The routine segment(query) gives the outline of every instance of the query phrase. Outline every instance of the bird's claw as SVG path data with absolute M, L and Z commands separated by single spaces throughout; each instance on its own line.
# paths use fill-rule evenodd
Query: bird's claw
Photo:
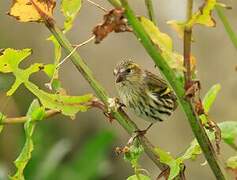
M 111 122 L 115 119 L 114 118 L 111 112 L 107 112 L 105 111 L 103 112 L 106 117 L 108 118 L 110 123 L 113 123 Z
M 136 137 L 141 136 L 143 136 L 147 133 L 148 129 L 143 129 L 145 130 L 137 130 L 135 131 L 136 135 Z

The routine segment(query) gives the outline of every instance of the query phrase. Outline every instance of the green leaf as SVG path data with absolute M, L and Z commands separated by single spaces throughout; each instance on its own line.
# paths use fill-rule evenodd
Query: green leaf
M 80 10 L 81 6 L 81 0 L 62 0 L 61 5 L 61 10 L 63 13 L 66 19 L 64 23 L 64 30 L 65 32 L 71 29 L 73 24 L 73 22 L 77 14 Z
M 234 157 L 230 157 L 227 161 L 226 163 L 227 167 L 228 167 L 232 169 L 237 169 L 237 156 L 232 156 Z
M 2 131 L 4 126 L 2 125 L 1 125 L 4 120 L 6 117 L 5 115 L 0 112 L 0 134 Z
M 127 178 L 127 180 L 150 180 L 152 179 L 148 176 L 141 174 L 137 174 L 139 175 L 133 175 Z M 139 176 L 139 177 L 138 178 L 138 176 Z
M 211 107 L 215 100 L 217 95 L 221 88 L 220 84 L 215 84 L 217 85 L 213 85 L 211 88 L 206 94 L 202 102 L 203 103 L 203 107 L 205 112 L 208 113 Z M 199 116 L 203 124 L 206 124 L 208 121 L 208 119 L 206 115 L 204 114 L 203 114 Z
M 217 95 L 221 88 L 220 84 L 215 84 L 217 85 L 213 85 L 211 88 L 206 94 L 203 100 L 203 105 L 205 112 L 209 112 L 210 109 L 212 105 L 215 100 Z
M 53 64 L 46 64 L 48 65 L 44 65 L 44 71 L 49 78 L 54 78 L 52 77 L 56 74 L 54 74 L 55 69 L 55 65 Z
M 190 145 L 189 147 L 181 157 L 178 158 L 182 161 L 187 160 L 189 159 L 194 160 L 195 160 L 198 154 L 199 156 L 202 152 L 200 147 L 196 140 L 193 140 Z
M 37 96 L 44 107 L 50 109 L 54 109 L 60 111 L 62 114 L 74 117 L 76 113 L 80 111 L 80 112 L 84 112 L 88 110 L 90 107 L 90 106 L 89 102 L 93 99 L 93 95 L 91 94 L 89 94 L 81 96 L 69 96 L 57 94 L 51 94 L 39 89 L 37 86 L 31 83 L 25 83 L 25 85 L 31 92 Z
M 224 142 L 229 145 L 236 150 L 237 150 L 237 146 L 235 143 L 235 141 L 237 137 L 237 122 L 233 121 L 225 121 L 227 122 L 218 123 L 218 125 L 221 130 L 221 137 Z M 196 139 L 192 141 L 189 147 L 182 156 L 177 159 L 180 159 L 182 161 L 190 159 L 194 160 L 197 156 L 198 155 L 202 153 L 201 149 Z M 214 132 L 207 131 L 207 135 L 212 142 L 215 138 Z
M 189 160 L 189 159 L 193 160 L 197 159 L 195 158 L 202 153 L 201 149 L 196 139 L 194 139 L 190 144 L 190 145 L 184 153 L 183 155 L 175 159 L 168 153 L 159 148 L 155 148 L 156 153 L 159 155 L 160 159 L 161 162 L 168 165 L 170 168 L 171 169 L 169 179 L 172 179 L 178 175 L 181 169 L 180 168 L 181 162 L 182 164 L 185 160 Z M 222 134 L 222 138 L 224 141 L 226 143 L 232 147 L 235 147 L 233 148 L 237 149 L 237 147 L 234 143 L 237 137 L 237 122 L 231 121 L 226 121 L 228 122 L 223 122 L 218 124 L 219 128 L 220 127 Z M 207 131 L 208 136 L 211 141 L 213 141 L 215 138 L 214 132 L 211 132 Z
M 180 164 L 182 163 L 181 159 L 175 159 L 168 153 L 161 149 L 157 147 L 156 146 L 155 151 L 158 155 L 160 158 L 160 162 L 161 162 L 168 165 L 170 168 L 170 173 L 168 179 L 169 180 L 171 180 L 175 178 L 179 173 L 181 169 L 180 168 Z
M 222 138 L 224 141 L 224 142 L 237 150 L 237 145 L 235 143 L 237 136 L 237 122 L 235 121 L 228 121 L 220 123 L 217 125 L 219 126 L 221 130 Z
M 57 79 L 53 79 L 52 83 L 51 84 L 52 90 L 54 90 L 56 92 L 60 92 L 60 91 L 62 88 L 61 82 Z
M 70 116 L 75 116 L 76 113 L 80 111 L 84 112 L 90 108 L 90 102 L 93 98 L 93 95 L 89 94 L 82 96 L 71 96 L 56 94 L 52 94 L 44 91 L 31 82 L 29 80 L 30 75 L 41 70 L 45 69 L 45 65 L 38 63 L 33 64 L 26 69 L 21 69 L 18 67 L 21 61 L 22 61 L 31 54 L 31 50 L 29 49 L 18 50 L 10 49 L 6 49 L 0 57 L 0 72 L 7 73 L 12 72 L 16 78 L 14 83 L 10 89 L 7 93 L 8 96 L 12 95 L 17 89 L 21 84 L 24 84 L 26 88 L 30 91 L 36 96 L 38 97 L 44 108 L 53 109 L 62 112 L 62 114 Z
M 143 154 L 144 150 L 142 145 L 135 140 L 134 140 L 133 144 L 129 147 L 129 151 L 127 152 L 125 152 L 124 157 L 125 160 L 129 161 L 132 165 L 133 168 L 137 168 L 138 166 L 138 162 L 141 155 Z
M 12 180 L 24 180 L 24 170 L 26 166 L 31 158 L 32 150 L 33 152 L 34 146 L 32 137 L 35 127 L 35 122 L 36 120 L 40 120 L 43 118 L 44 114 L 42 107 L 40 107 L 38 100 L 34 100 L 30 106 L 28 111 L 27 114 L 28 119 L 24 125 L 25 134 L 26 138 L 26 141 L 22 150 L 20 154 L 14 163 L 17 169 L 17 171 L 14 176 L 11 177 Z
M 31 49 L 16 50 L 12 49 L 8 48 L 10 49 L 6 49 L 0 57 L 0 72 L 5 73 L 10 73 L 12 72 L 15 76 L 16 78 L 14 83 L 10 89 L 9 91 L 8 89 L 7 95 L 10 96 L 14 93 L 21 84 L 28 81 L 30 75 L 40 70 L 40 68 L 44 65 L 40 64 L 34 64 L 24 70 L 18 68 L 19 64 L 26 58 L 31 54 Z
M 53 43 L 54 47 L 54 64 L 52 64 L 46 65 L 44 70 L 49 77 L 49 78 L 54 79 L 58 79 L 58 69 L 57 67 L 58 65 L 62 54 L 62 50 L 61 46 L 55 38 L 54 36 L 50 36 L 47 40 L 51 41 Z
M 161 32 L 158 28 L 153 22 L 148 19 L 144 17 L 140 17 L 139 19 L 145 30 L 153 42 L 153 43 L 157 45 L 161 52 L 161 54 L 165 60 L 166 60 L 170 67 L 178 72 L 180 76 L 183 74 L 184 67 L 183 66 L 183 56 L 173 51 L 173 43 L 171 38 L 166 34 Z

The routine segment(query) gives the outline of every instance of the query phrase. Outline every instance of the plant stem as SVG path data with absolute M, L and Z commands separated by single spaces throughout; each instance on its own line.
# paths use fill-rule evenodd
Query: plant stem
M 184 74 L 185 86 L 184 84 L 185 89 L 191 88 L 190 87 L 192 79 L 191 64 L 191 45 L 192 29 L 190 27 L 186 26 L 185 25 L 184 31 L 184 35 L 183 52 L 184 60 L 183 64 L 185 68 Z
M 151 21 L 156 25 L 157 24 L 156 21 L 155 15 L 154 11 L 153 4 L 152 0 L 145 0 L 145 2 L 147 9 L 148 15 Z
M 187 117 L 193 132 L 212 170 L 214 174 L 218 180 L 224 180 L 225 178 L 218 160 L 212 145 L 204 129 L 201 124 L 201 122 L 194 110 L 190 102 L 186 101 L 185 96 L 185 92 L 182 83 L 177 79 L 175 74 L 173 70 L 169 67 L 165 60 L 161 55 L 157 48 L 151 40 L 143 27 L 130 7 L 126 0 L 121 0 L 122 6 L 125 10 L 125 14 L 129 22 L 132 27 L 135 34 L 155 63 L 162 73 L 166 78 L 175 92 L 178 98 L 179 102 L 183 109 Z
M 184 51 L 183 53 L 184 57 L 184 65 L 185 69 L 184 73 L 185 85 L 185 89 L 190 87 L 191 82 L 192 78 L 191 66 L 191 45 L 192 31 L 192 27 L 186 25 L 184 29 L 184 44 L 183 42 L 184 48 L 183 47 Z M 187 4 L 186 21 L 188 22 L 189 20 L 192 16 L 193 0 L 187 0 Z
M 23 123 L 27 121 L 28 119 L 28 117 L 26 116 L 22 116 L 22 117 L 6 118 L 2 120 L 0 125 L 7 124 L 12 124 Z M 59 111 L 53 110 L 49 110 L 45 112 L 45 114 L 44 118 L 48 118 L 57 114 L 59 114 Z
M 119 8 L 121 7 L 121 3 L 120 0 L 108 0 L 114 7 Z
M 215 8 L 219 17 L 222 22 L 227 33 L 229 37 L 236 49 L 237 49 L 237 36 L 230 24 L 228 20 L 224 14 L 222 8 L 218 6 L 215 7 Z
M 192 16 L 193 4 L 193 0 L 187 0 L 187 5 L 186 10 L 187 8 L 186 15 L 186 20 L 188 21 Z
M 92 74 L 91 70 L 88 67 L 77 52 L 74 52 L 70 57 L 73 63 L 83 76 L 89 83 L 94 90 L 96 94 L 103 102 L 107 107 L 108 105 L 108 101 L 109 97 L 107 93 L 104 89 L 97 81 Z M 126 131 L 131 135 L 136 131 L 139 130 L 137 126 L 127 115 L 123 110 L 112 110 L 112 112 L 111 112 L 113 116 Z M 66 54 L 70 54 L 73 50 L 73 48 L 71 44 L 59 28 L 55 25 L 52 26 L 52 23 L 48 23 L 46 22 L 45 24 L 63 48 L 65 50 Z M 145 136 L 140 136 L 139 139 L 145 150 L 145 151 L 152 161 L 162 170 L 166 169 L 167 165 L 164 164 L 159 161 L 159 156 L 155 153 L 154 152 L 154 147 Z

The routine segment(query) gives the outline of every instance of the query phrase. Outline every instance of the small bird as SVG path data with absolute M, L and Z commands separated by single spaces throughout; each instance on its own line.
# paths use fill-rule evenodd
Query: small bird
M 143 118 L 148 121 L 152 123 L 144 130 L 142 130 L 144 135 L 150 127 L 156 122 L 166 120 L 172 113 L 177 107 L 177 100 L 176 96 L 173 91 L 169 88 L 167 83 L 163 79 L 152 73 L 146 70 L 144 70 L 137 64 L 130 60 L 126 60 L 118 64 L 114 70 L 114 75 L 116 79 L 116 86 L 121 100 L 124 105 L 135 112 L 139 116 Z

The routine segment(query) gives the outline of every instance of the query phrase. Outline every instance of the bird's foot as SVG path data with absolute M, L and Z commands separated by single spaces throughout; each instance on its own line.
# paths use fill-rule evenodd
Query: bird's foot
M 135 131 L 136 135 L 136 137 L 140 136 L 144 136 L 147 132 L 147 129 L 143 129 L 145 130 L 137 130 Z
M 138 138 L 139 135 L 140 136 L 144 136 L 151 127 L 152 127 L 153 123 L 151 123 L 146 129 L 142 130 L 136 130 L 135 132 Z
M 142 130 L 136 130 L 134 131 L 134 135 L 129 139 L 127 145 L 132 144 L 136 138 L 144 136 L 151 127 L 153 124 L 152 122 L 146 129 Z

